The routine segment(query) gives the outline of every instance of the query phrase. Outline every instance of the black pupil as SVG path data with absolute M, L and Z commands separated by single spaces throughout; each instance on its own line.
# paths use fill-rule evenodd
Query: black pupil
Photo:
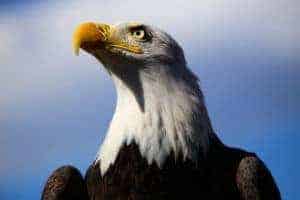
M 140 30 L 139 32 L 138 30 L 136 33 L 137 36 L 140 36 L 141 34 Z

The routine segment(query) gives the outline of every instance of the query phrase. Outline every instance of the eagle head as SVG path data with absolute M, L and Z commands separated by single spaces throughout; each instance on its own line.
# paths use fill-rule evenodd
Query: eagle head
M 105 67 L 110 72 L 120 75 L 128 73 L 132 71 L 141 70 L 145 70 L 150 71 L 152 66 L 157 68 L 157 65 L 162 66 L 172 66 L 172 68 L 185 66 L 185 60 L 182 48 L 178 44 L 170 35 L 155 27 L 139 23 L 124 23 L 116 25 L 111 25 L 99 23 L 87 22 L 89 23 L 84 23 L 78 26 L 73 35 L 73 46 L 74 52 L 78 55 L 80 48 L 96 57 Z M 181 70 L 177 69 L 166 69 L 175 72 Z

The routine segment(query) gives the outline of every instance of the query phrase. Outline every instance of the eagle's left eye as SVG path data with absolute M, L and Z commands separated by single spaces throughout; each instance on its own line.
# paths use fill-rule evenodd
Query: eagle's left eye
M 145 31 L 142 29 L 138 29 L 140 30 L 133 30 L 131 33 L 133 37 L 141 40 L 145 38 Z

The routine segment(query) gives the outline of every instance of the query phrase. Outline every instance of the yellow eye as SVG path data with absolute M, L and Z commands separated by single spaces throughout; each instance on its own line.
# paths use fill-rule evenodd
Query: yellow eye
M 132 36 L 138 39 L 144 39 L 145 35 L 145 31 L 141 29 L 142 30 L 136 30 L 132 31 Z

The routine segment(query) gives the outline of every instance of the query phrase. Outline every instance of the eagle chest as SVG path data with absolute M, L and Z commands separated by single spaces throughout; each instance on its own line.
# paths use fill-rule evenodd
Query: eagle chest
M 189 196 L 199 195 L 200 191 L 203 193 L 208 191 L 207 183 L 205 184 L 203 171 L 190 161 L 183 161 L 182 157 L 175 160 L 173 153 L 168 157 L 163 167 L 159 168 L 156 164 L 148 164 L 146 159 L 141 156 L 137 145 L 133 144 L 122 148 L 115 162 L 110 167 L 105 174 L 101 177 L 99 163 L 96 163 L 89 168 L 86 177 L 86 179 L 90 196 L 94 196 L 94 199 L 98 200 L 117 199 L 121 200 L 136 199 L 140 200 L 167 199 L 181 199 L 186 198 Z

